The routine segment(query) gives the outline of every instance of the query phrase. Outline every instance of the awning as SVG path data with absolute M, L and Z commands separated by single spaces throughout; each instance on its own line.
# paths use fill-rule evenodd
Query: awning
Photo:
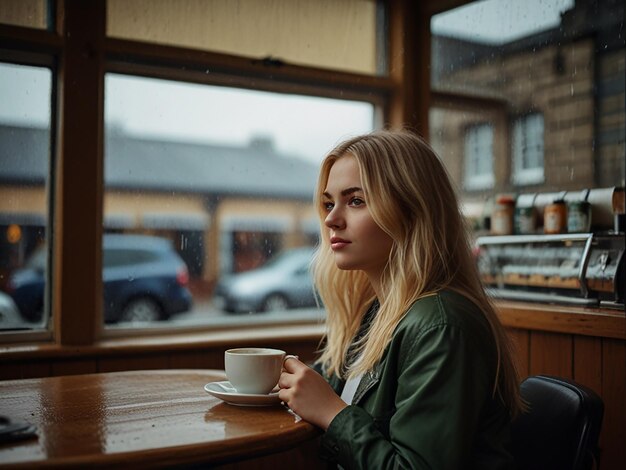
M 119 213 L 115 213 L 111 214 L 105 214 L 104 219 L 104 227 L 114 229 L 127 229 L 136 227 L 136 219 L 133 214 Z
M 274 215 L 230 215 L 224 216 L 221 220 L 221 231 L 262 232 L 286 232 L 291 230 L 293 226 L 293 219 L 288 216 Z
M 208 214 L 194 213 L 178 213 L 156 212 L 145 212 L 141 218 L 141 224 L 143 228 L 176 230 L 203 231 L 209 227 L 210 223 L 210 218 Z

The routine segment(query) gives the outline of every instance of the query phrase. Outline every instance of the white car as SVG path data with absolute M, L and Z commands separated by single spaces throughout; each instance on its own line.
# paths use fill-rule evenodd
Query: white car
M 24 321 L 19 313 L 17 308 L 11 297 L 0 290 L 0 330 L 5 330 L 9 329 L 22 328 L 26 326 Z
M 310 247 L 304 247 L 285 251 L 277 255 L 264 265 L 254 270 L 226 276 L 219 280 L 214 292 L 213 304 L 218 308 L 227 312 L 254 312 L 279 311 L 296 308 L 316 307 L 316 297 L 310 270 L 314 249 Z

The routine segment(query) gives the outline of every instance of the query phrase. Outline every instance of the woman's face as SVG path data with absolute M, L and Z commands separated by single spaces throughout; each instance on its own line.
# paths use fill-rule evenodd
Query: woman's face
M 329 230 L 331 246 L 337 267 L 344 270 L 363 270 L 368 276 L 373 284 L 378 282 L 388 260 L 392 244 L 392 238 L 376 224 L 371 215 L 367 203 L 367 199 L 362 187 L 358 165 L 355 157 L 349 154 L 339 158 L 331 167 L 323 197 L 322 204 L 327 213 L 325 224 Z

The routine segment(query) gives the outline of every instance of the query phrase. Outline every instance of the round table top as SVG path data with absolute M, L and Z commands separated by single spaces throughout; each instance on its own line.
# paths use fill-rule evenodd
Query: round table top
M 319 435 L 317 428 L 297 418 L 281 405 L 262 407 L 244 407 L 227 404 L 205 392 L 204 384 L 225 379 L 224 372 L 213 370 L 149 370 L 105 373 L 6 381 L 0 383 L 0 414 L 16 422 L 24 422 L 37 426 L 37 437 L 0 445 L 0 466 L 51 466 L 116 465 L 165 466 L 178 464 L 231 462 L 290 448 Z

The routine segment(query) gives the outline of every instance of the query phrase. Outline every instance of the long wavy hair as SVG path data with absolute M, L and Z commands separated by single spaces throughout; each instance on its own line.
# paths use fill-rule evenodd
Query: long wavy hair
M 460 209 L 455 189 L 444 166 L 433 150 L 422 138 L 408 131 L 379 131 L 344 141 L 332 150 L 322 162 L 315 198 L 319 214 L 321 239 L 313 265 L 314 281 L 327 312 L 326 333 L 320 361 L 328 374 L 348 377 L 371 370 L 380 360 L 400 321 L 415 301 L 445 289 L 456 291 L 478 306 L 489 324 L 497 353 L 497 364 L 493 393 L 498 395 L 514 414 L 521 408 L 518 375 L 512 359 L 511 345 L 482 286 L 470 247 L 468 231 Z M 336 161 L 347 155 L 355 156 L 360 171 L 361 181 L 369 210 L 374 220 L 393 240 L 388 262 L 381 278 L 381 294 L 379 310 L 367 334 L 358 345 L 359 359 L 349 367 L 344 363 L 347 351 L 360 325 L 363 315 L 375 298 L 375 294 L 364 272 L 357 270 L 341 270 L 336 266 L 330 246 L 330 233 L 324 222 L 327 214 L 323 204 L 323 193 L 327 185 L 330 169 Z

